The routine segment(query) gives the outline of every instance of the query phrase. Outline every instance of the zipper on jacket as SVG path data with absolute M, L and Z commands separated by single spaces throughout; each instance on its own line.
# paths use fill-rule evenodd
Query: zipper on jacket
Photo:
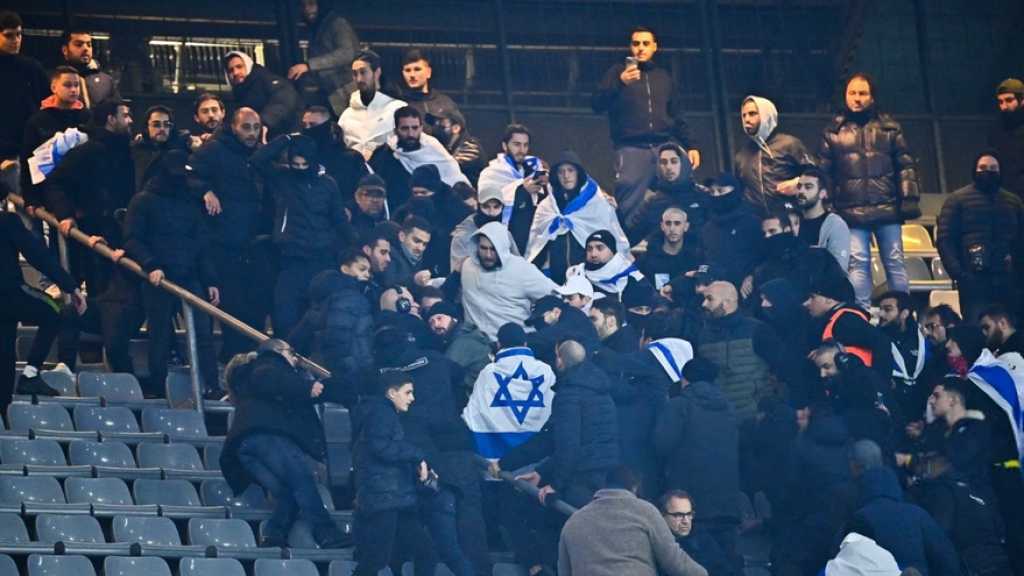
M 644 73 L 645 87 L 646 87 L 648 103 L 649 121 L 649 130 L 653 132 L 653 99 L 652 97 L 649 79 L 649 73 Z

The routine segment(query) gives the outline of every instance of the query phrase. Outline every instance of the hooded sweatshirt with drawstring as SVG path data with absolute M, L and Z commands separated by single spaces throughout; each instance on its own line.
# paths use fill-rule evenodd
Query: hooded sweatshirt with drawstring
M 249 55 L 240 51 L 231 51 L 226 54 L 223 60 L 225 71 L 225 77 L 232 88 L 232 92 L 238 107 L 250 107 L 258 112 L 263 125 L 268 128 L 268 138 L 272 138 L 280 134 L 287 134 L 297 129 L 302 102 L 300 96 L 289 81 L 272 73 L 261 65 L 254 63 Z M 235 57 L 241 58 L 246 67 L 246 77 L 239 85 L 232 84 L 226 69 L 228 61 Z
M 497 252 L 498 264 L 490 269 L 484 267 L 476 252 L 463 263 L 461 278 L 463 304 L 466 320 L 475 325 L 492 340 L 496 340 L 498 329 L 508 322 L 521 323 L 530 316 L 532 302 L 552 293 L 559 287 L 522 257 L 512 254 L 508 230 L 499 222 L 491 222 L 484 225 L 473 237 L 478 241 L 482 237 L 489 239 Z
M 805 146 L 797 137 L 778 131 L 778 112 L 775 106 L 770 100 L 757 96 L 747 96 L 742 104 L 753 101 L 758 110 L 760 122 L 756 133 L 749 136 L 736 153 L 734 163 L 736 176 L 743 181 L 745 190 L 745 199 L 760 211 L 766 213 L 781 210 L 790 198 L 780 194 L 777 190 L 779 183 L 799 176 L 802 166 L 814 163 Z

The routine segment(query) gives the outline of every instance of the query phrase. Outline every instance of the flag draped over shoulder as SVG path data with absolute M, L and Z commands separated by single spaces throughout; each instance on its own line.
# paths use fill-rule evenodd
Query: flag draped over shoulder
M 473 435 L 478 453 L 485 458 L 500 459 L 508 450 L 525 442 L 543 427 L 549 418 L 554 394 L 552 387 L 555 382 L 555 376 L 549 365 L 534 358 L 533 352 L 525 347 L 503 349 L 496 355 L 495 361 L 481 370 L 474 385 L 473 391 L 462 416 Z
M 49 174 L 53 171 L 67 153 L 73 148 L 88 141 L 88 135 L 75 128 L 70 128 L 64 131 L 59 132 L 38 146 L 27 160 L 32 184 L 37 185 L 44 181 Z
M 693 348 L 690 342 L 676 338 L 663 338 L 649 343 L 646 347 L 660 364 L 673 383 L 678 382 L 682 379 L 682 370 L 686 363 L 694 358 Z
M 608 230 L 616 237 L 617 252 L 628 253 L 630 248 L 628 240 L 618 220 L 615 210 L 607 200 L 594 180 L 590 177 L 575 198 L 569 202 L 564 210 L 560 210 L 553 194 L 549 194 L 538 204 L 531 227 L 529 243 L 526 252 L 526 259 L 531 262 L 552 239 L 569 232 L 582 247 L 590 235 L 600 230 Z
M 1018 452 L 1018 458 L 1024 458 L 1024 414 L 1022 414 L 1022 405 L 1024 405 L 1024 374 L 1009 363 L 994 356 L 987 348 L 970 369 L 967 376 L 975 385 L 1003 410 L 1010 421 L 1015 438 Z

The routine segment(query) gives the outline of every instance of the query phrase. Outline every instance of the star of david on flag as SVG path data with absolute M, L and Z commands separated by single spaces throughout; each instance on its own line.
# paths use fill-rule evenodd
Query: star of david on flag
M 526 419 L 531 408 L 544 408 L 544 397 L 540 388 L 544 381 L 543 374 L 532 378 L 526 371 L 521 361 L 512 374 L 505 376 L 497 372 L 493 374 L 498 384 L 498 388 L 490 405 L 492 407 L 506 407 L 510 409 L 521 426 Z M 509 386 L 514 380 L 529 382 L 531 386 L 530 392 L 525 399 L 518 400 L 514 398 Z

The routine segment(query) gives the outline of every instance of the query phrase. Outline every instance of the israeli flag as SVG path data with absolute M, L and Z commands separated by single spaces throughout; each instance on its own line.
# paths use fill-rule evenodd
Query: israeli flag
M 1024 415 L 1021 410 L 1024 405 L 1024 372 L 1000 358 L 996 358 L 990 351 L 986 349 L 972 367 L 967 376 L 974 384 L 1005 412 L 1011 423 L 1011 427 L 1015 436 L 1018 452 L 1018 458 L 1024 458 Z
M 38 146 L 27 160 L 32 185 L 37 185 L 43 182 L 46 178 L 60 163 L 65 155 L 73 148 L 88 141 L 88 135 L 75 128 L 69 128 L 56 134 Z
M 524 346 L 501 350 L 495 357 L 495 361 L 484 368 L 479 374 L 462 417 L 473 434 L 478 454 L 488 459 L 500 459 L 510 449 L 522 444 L 543 428 L 551 413 L 555 376 L 551 367 L 535 358 L 532 351 Z
M 547 194 L 537 206 L 530 233 L 530 237 L 525 257 L 531 262 L 551 240 L 569 232 L 580 246 L 584 246 L 588 237 L 599 230 L 608 230 L 615 236 L 617 253 L 628 254 L 630 249 L 629 242 L 618 220 L 615 209 L 608 201 L 593 178 L 588 178 L 579 195 L 567 204 L 564 211 L 559 209 L 553 194 Z
M 673 384 L 683 379 L 682 370 L 687 363 L 694 358 L 693 348 L 690 342 L 677 338 L 666 338 L 650 342 L 646 348 L 656 359 Z

